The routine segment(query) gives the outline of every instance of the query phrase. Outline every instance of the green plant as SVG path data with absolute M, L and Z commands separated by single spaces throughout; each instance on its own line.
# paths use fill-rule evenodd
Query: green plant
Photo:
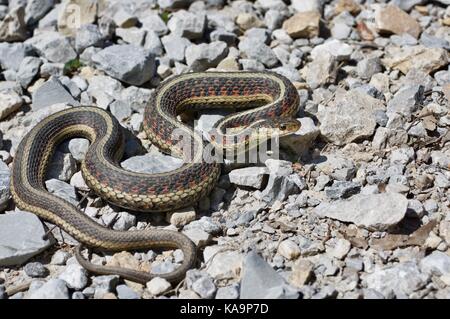
M 78 71 L 83 65 L 80 61 L 79 59 L 75 59 L 71 60 L 64 65 L 64 73 L 67 74 L 72 74 Z

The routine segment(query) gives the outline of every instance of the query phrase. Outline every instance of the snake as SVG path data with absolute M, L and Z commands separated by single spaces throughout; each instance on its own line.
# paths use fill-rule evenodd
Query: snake
M 112 205 L 137 212 L 168 212 L 192 205 L 209 194 L 216 185 L 221 174 L 222 163 L 206 153 L 205 148 L 209 143 L 223 150 L 247 149 L 255 139 L 259 143 L 263 142 L 268 131 L 275 132 L 281 136 L 297 131 L 301 123 L 294 118 L 299 106 L 299 96 L 295 87 L 285 76 L 269 71 L 258 72 L 238 71 L 234 72 L 209 72 L 187 73 L 173 76 L 161 82 L 144 106 L 143 115 L 143 129 L 151 143 L 164 152 L 181 158 L 185 161 L 180 167 L 169 172 L 155 173 L 139 173 L 122 168 L 120 164 L 124 151 L 124 130 L 116 118 L 106 110 L 92 105 L 71 107 L 50 115 L 32 128 L 19 143 L 13 161 L 10 187 L 13 200 L 19 209 L 30 212 L 64 230 L 80 243 L 76 250 L 76 257 L 81 266 L 94 273 L 101 274 L 116 274 L 126 279 L 144 284 L 157 276 L 173 283 L 182 281 L 186 272 L 195 265 L 197 257 L 197 247 L 189 237 L 177 231 L 156 228 L 151 229 L 120 231 L 105 227 L 86 215 L 76 206 L 46 189 L 45 183 L 48 166 L 58 145 L 64 141 L 75 137 L 88 139 L 90 144 L 86 154 L 80 165 L 83 178 L 90 189 Z M 173 271 L 163 274 L 156 274 L 118 267 L 105 266 L 93 264 L 82 255 L 83 247 L 114 252 L 118 251 L 156 249 L 181 249 L 184 256 L 182 263 Z M 229 108 L 236 111 L 217 122 L 211 131 L 215 133 L 209 141 L 189 124 L 180 120 L 179 115 L 189 111 L 198 111 L 206 109 Z M 249 131 L 257 133 L 242 134 Z

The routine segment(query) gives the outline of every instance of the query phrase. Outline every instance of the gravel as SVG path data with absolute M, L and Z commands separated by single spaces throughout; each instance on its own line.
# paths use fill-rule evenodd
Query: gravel
M 450 143 L 448 138 L 450 89 L 449 42 L 450 13 L 447 1 L 393 0 L 389 1 L 323 0 L 193 1 L 180 0 L 130 1 L 110 1 L 0 0 L 0 266 L 0 298 L 142 299 L 159 298 L 223 299 L 270 298 L 337 299 L 385 298 L 438 299 L 449 298 L 450 274 L 450 196 Z M 96 106 L 110 113 L 119 121 L 125 139 L 124 156 L 116 164 L 127 170 L 152 174 L 174 171 L 184 165 L 181 160 L 157 150 L 145 134 L 145 110 L 159 84 L 178 74 L 196 71 L 234 72 L 251 70 L 276 72 L 291 80 L 300 97 L 298 112 L 292 116 L 302 123 L 299 131 L 281 138 L 278 150 L 272 142 L 272 151 L 238 164 L 227 157 L 218 182 L 200 201 L 178 211 L 148 214 L 115 207 L 90 190 L 81 172 L 90 142 L 79 135 L 57 147 L 44 175 L 46 190 L 76 206 L 92 221 L 118 232 L 173 230 L 186 234 L 200 247 L 197 262 L 180 287 L 157 277 L 144 286 L 110 275 L 88 274 L 73 258 L 77 241 L 64 231 L 30 213 L 19 210 L 10 193 L 11 171 L 18 144 L 30 129 L 54 113 L 81 105 Z M 125 267 L 158 275 L 178 268 L 185 258 L 181 250 L 157 250 L 91 255 L 94 264 Z M 201 132 L 207 139 L 216 122 L 234 111 L 215 108 L 180 114 L 179 118 Z M 31 280 L 31 288 L 9 297 L 4 291 Z M 75 27 L 70 12 L 74 4 L 83 12 Z

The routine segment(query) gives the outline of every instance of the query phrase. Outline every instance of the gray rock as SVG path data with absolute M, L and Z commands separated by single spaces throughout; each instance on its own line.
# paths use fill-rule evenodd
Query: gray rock
M 334 107 L 325 107 L 319 104 L 319 110 L 317 115 L 321 123 L 320 129 L 322 134 L 327 140 L 339 145 L 343 145 L 358 140 L 372 136 L 375 130 L 377 123 L 374 113 L 378 110 L 384 110 L 384 106 L 383 102 L 379 100 L 357 91 L 351 90 L 346 93 L 335 101 Z
M 176 265 L 174 265 L 171 261 L 165 260 L 167 261 L 159 262 L 153 262 L 151 271 L 152 273 L 157 275 L 159 274 L 163 274 L 174 271 L 176 269 Z
M 243 255 L 236 251 L 220 251 L 224 248 L 220 246 L 207 246 L 204 251 L 204 259 L 207 264 L 207 268 L 206 270 L 209 275 L 216 280 L 234 279 L 239 277 L 242 267 Z
M 32 95 L 33 102 L 32 106 L 34 110 L 36 110 L 47 107 L 51 105 L 62 103 L 74 106 L 80 105 L 81 104 L 72 97 L 72 96 L 63 85 L 56 77 L 51 77 L 47 82 L 40 86 L 37 90 L 33 92 L 33 97 Z
M 33 55 L 33 49 L 30 45 L 23 43 L 10 43 L 2 42 L 0 45 L 0 63 L 3 69 L 18 71 L 22 62 L 25 57 Z
M 7 206 L 10 198 L 10 170 L 8 166 L 2 161 L 0 161 L 0 210 L 4 210 Z
M 131 27 L 133 28 L 117 28 L 115 31 L 117 36 L 127 43 L 132 44 L 138 46 L 142 46 L 144 43 L 145 38 L 147 34 L 147 31 L 136 27 Z M 148 32 L 156 34 L 156 32 L 152 31 L 148 31 Z
M 249 167 L 245 168 L 232 170 L 229 174 L 230 182 L 237 185 L 242 186 L 251 187 L 257 189 L 261 189 L 264 183 L 267 178 L 268 173 L 268 169 L 265 167 Z
M 41 65 L 43 63 L 41 59 L 36 57 L 25 57 L 20 65 L 19 69 L 17 73 L 17 81 L 23 88 L 27 88 L 29 86 L 39 73 Z
M 6 266 L 19 265 L 27 261 L 27 260 L 43 251 L 54 242 L 51 240 L 46 240 L 42 239 L 46 231 L 37 216 L 33 214 L 25 212 L 14 212 L 3 215 L 0 215 L 0 266 Z
M 346 181 L 334 181 L 334 182 L 331 187 L 326 187 L 325 190 L 326 195 L 330 198 L 333 199 L 347 198 L 355 194 L 359 193 L 361 189 L 361 185 L 359 183 Z
M 93 24 L 87 24 L 81 26 L 77 31 L 75 41 L 75 47 L 78 52 L 82 52 L 87 48 L 92 46 L 97 47 L 103 47 L 106 40 L 106 35 L 102 34 L 98 26 Z
M 323 44 L 318 45 L 314 47 L 311 52 L 311 58 L 314 60 L 325 54 L 330 54 L 338 61 L 345 61 L 349 59 L 353 52 L 353 48 L 349 45 L 341 41 L 334 39 L 328 41 Z
M 64 153 L 56 151 L 51 162 L 48 167 L 47 178 L 52 179 L 58 179 L 62 181 L 70 181 L 71 177 L 76 173 L 77 169 L 76 161 L 70 153 Z
M 150 51 L 150 53 L 155 54 L 153 55 L 159 56 L 163 54 L 163 47 L 160 39 L 157 33 L 153 31 L 148 31 L 145 37 L 144 46 L 144 48 Z
M 284 201 L 289 195 L 295 194 L 299 192 L 299 188 L 293 177 L 289 176 L 279 176 L 271 174 L 268 181 L 266 188 L 262 191 L 258 197 L 264 201 L 271 204 L 277 201 Z
M 173 14 L 169 21 L 168 21 L 167 25 L 172 34 L 192 40 L 197 39 L 201 39 L 205 30 L 206 24 L 206 17 L 204 13 L 196 13 L 190 12 L 183 10 L 179 10 Z
M 27 297 L 27 299 L 69 299 L 69 292 L 65 281 L 58 279 L 51 279 L 39 288 L 31 292 Z
M 362 194 L 355 195 L 347 200 L 336 201 L 331 203 L 322 203 L 313 210 L 320 217 L 327 217 L 339 220 L 345 222 L 351 222 L 359 226 L 365 227 L 369 229 L 381 230 L 385 230 L 401 221 L 405 216 L 407 209 L 408 201 L 405 196 L 395 193 L 380 193 L 382 194 L 360 195 Z
M 450 49 L 450 45 L 448 41 L 445 39 L 440 37 L 434 36 L 424 31 L 421 35 L 420 39 L 420 43 L 427 47 L 432 48 L 444 48 L 448 50 Z
M 47 276 L 48 272 L 47 268 L 39 262 L 33 262 L 25 265 L 24 270 L 27 275 L 32 278 L 42 278 Z
M 130 117 L 132 113 L 132 111 L 130 105 L 123 101 L 119 100 L 116 100 L 110 104 L 109 108 L 111 113 L 121 122 Z
M 278 62 L 278 58 L 269 46 L 252 38 L 246 37 L 242 40 L 241 40 L 238 46 L 240 51 L 241 51 L 245 54 L 247 58 L 256 60 L 256 61 L 260 62 L 266 66 L 270 68 L 275 66 Z
M 93 55 L 92 60 L 98 68 L 104 71 L 109 75 L 128 84 L 139 86 L 152 79 L 156 71 L 154 55 L 144 48 L 133 45 L 113 45 Z
M 336 78 L 337 66 L 338 66 L 337 59 L 333 55 L 328 53 L 325 53 L 320 55 L 310 63 L 302 70 L 302 74 L 309 86 L 313 89 L 325 84 L 334 83 Z
M 240 61 L 239 61 L 242 66 L 243 71 L 244 70 L 251 71 L 261 71 L 265 70 L 265 66 L 260 62 L 256 60 L 252 59 L 240 59 Z
M 198 270 L 191 270 L 186 273 L 186 281 L 187 287 L 197 293 L 201 298 L 208 299 L 212 299 L 215 294 L 217 289 L 214 283 L 212 278 L 206 273 Z
M 187 47 L 185 52 L 186 60 L 187 65 L 194 71 L 204 71 L 211 67 L 215 67 L 221 60 L 225 58 L 228 53 L 228 48 L 225 42 L 212 42 L 208 44 L 204 43 L 196 45 L 194 44 Z
M 148 13 L 150 14 L 146 14 L 144 18 L 140 19 L 140 21 L 142 24 L 142 28 L 146 30 L 151 30 L 155 32 L 159 35 L 163 35 L 167 33 L 168 31 L 166 24 L 157 13 Z
M 150 281 L 146 284 L 147 289 L 149 290 L 152 295 L 157 296 L 164 293 L 170 289 L 171 285 L 168 281 L 164 279 L 159 277 L 155 277 Z
M 69 264 L 59 276 L 59 279 L 64 280 L 69 288 L 77 290 L 81 290 L 86 287 L 86 286 L 88 282 L 87 271 L 77 263 L 72 263 L 74 264 Z
M 71 254 L 67 252 L 61 250 L 57 250 L 59 251 L 56 251 L 54 255 L 53 255 L 50 263 L 54 265 L 65 265 L 67 261 L 71 256 Z
M 60 77 L 58 76 L 63 76 L 64 72 L 65 65 L 62 63 L 43 63 L 40 70 L 40 75 L 43 77 L 48 77 L 55 76 Z
M 55 4 L 55 0 L 29 0 L 31 1 L 27 1 L 27 4 L 25 8 L 25 21 L 28 26 L 35 24 L 42 18 L 52 9 Z
M 57 196 L 66 200 L 72 204 L 76 206 L 78 205 L 78 202 L 75 188 L 69 184 L 66 183 L 62 181 L 55 179 L 50 179 L 45 182 L 46 187 L 49 192 Z
M 40 33 L 32 38 L 26 41 L 25 43 L 30 44 L 36 51 L 39 55 L 45 58 L 49 61 L 55 63 L 66 63 L 70 61 L 75 59 L 77 55 L 70 42 L 68 38 L 63 36 L 57 32 L 53 31 L 46 31 Z
M 92 283 L 92 287 L 97 288 L 104 289 L 109 292 L 113 292 L 116 288 L 116 287 L 119 282 L 119 276 L 115 275 L 105 275 L 101 276 L 98 276 L 94 277 Z
M 113 230 L 125 231 L 132 227 L 136 225 L 136 216 L 126 212 L 120 212 L 117 219 L 113 226 Z
M 410 86 L 405 86 L 400 89 L 389 102 L 387 106 L 387 113 L 390 118 L 389 114 L 398 113 L 405 116 L 409 117 L 413 112 L 417 111 L 417 110 L 423 99 L 424 87 L 419 85 L 408 85 Z
M 408 298 L 411 294 L 424 286 L 427 281 L 427 275 L 421 274 L 419 268 L 415 262 L 404 262 L 391 267 L 387 267 L 376 271 L 370 274 L 366 277 L 367 287 L 381 293 L 386 298 L 391 298 L 395 297 L 400 298 Z
M 316 139 L 320 133 L 319 127 L 317 127 L 312 119 L 308 117 L 297 119 L 301 124 L 300 130 L 294 133 L 284 137 L 280 141 L 281 145 L 285 146 L 289 148 L 296 153 L 300 155 L 308 151 L 309 148 Z
M 367 58 L 358 62 L 357 67 L 357 72 L 359 76 L 363 79 L 371 79 L 371 78 L 374 74 L 382 72 L 382 68 L 380 59 L 378 58 Z
M 124 168 L 132 171 L 144 173 L 150 173 L 150 174 L 170 171 L 178 168 L 182 166 L 183 160 L 173 157 L 157 152 L 153 152 L 140 156 L 136 156 L 128 159 L 122 162 L 121 165 Z
M 263 259 L 259 255 L 252 251 L 253 252 L 248 253 L 244 260 L 240 291 L 240 299 L 297 299 L 298 295 L 297 291 L 285 283 L 284 279 Z
M 174 35 L 170 34 L 161 38 L 162 43 L 167 54 L 169 58 L 175 61 L 180 61 L 178 62 L 184 61 L 186 48 L 191 45 L 191 43 L 188 39 L 184 38 Z
M 141 298 L 139 294 L 132 289 L 126 285 L 120 285 L 116 287 L 117 297 L 120 299 L 139 299 Z
M 79 138 L 74 138 L 76 139 L 71 139 L 68 145 L 69 150 L 75 160 L 79 161 L 80 162 L 84 159 L 87 152 L 90 144 L 88 140 L 87 139 Z
M 420 262 L 420 268 L 422 272 L 429 275 L 433 275 L 442 276 L 450 274 L 450 256 L 445 253 L 437 251 L 433 251 L 431 254 L 424 258 Z
M 229 285 L 231 286 L 222 287 L 218 288 L 216 294 L 215 299 L 238 299 L 239 297 L 239 286 L 237 285 Z

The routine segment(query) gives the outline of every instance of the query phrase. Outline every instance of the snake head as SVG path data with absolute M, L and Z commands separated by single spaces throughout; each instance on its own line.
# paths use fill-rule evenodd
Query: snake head
M 281 137 L 292 134 L 296 132 L 301 128 L 301 124 L 298 120 L 291 118 L 277 118 L 273 119 L 264 119 L 256 122 L 254 128 L 258 129 L 261 132 L 265 132 L 270 135 L 277 135 Z

